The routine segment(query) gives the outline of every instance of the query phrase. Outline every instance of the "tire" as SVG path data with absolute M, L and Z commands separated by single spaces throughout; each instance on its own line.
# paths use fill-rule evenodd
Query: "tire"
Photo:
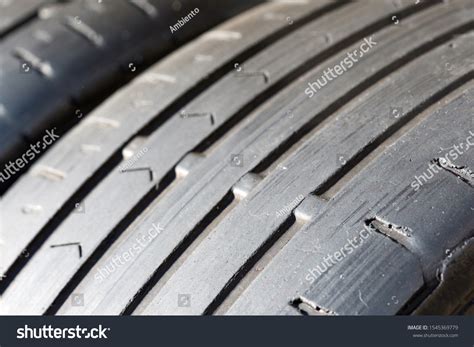
M 10 159 L 17 157 L 27 149 L 30 143 L 38 140 L 48 128 L 59 127 L 58 132 L 63 133 L 114 90 L 134 77 L 152 62 L 170 52 L 198 34 L 256 2 L 252 0 L 245 3 L 231 0 L 226 8 L 218 6 L 216 0 L 204 1 L 188 0 L 181 2 L 166 1 L 86 0 L 61 2 L 20 0 L 14 1 L 6 0 L 1 8 L 0 21 L 0 58 L 2 81 L 0 87 L 1 103 L 0 112 L 2 116 L 0 126 L 1 136 L 0 163 L 4 164 Z M 168 28 L 174 24 L 178 13 L 195 9 L 199 5 L 203 14 L 194 18 L 192 28 L 184 26 L 175 33 Z M 179 8 L 172 6 L 179 3 Z
M 474 222 L 474 152 L 468 150 L 474 139 L 474 60 L 474 6 L 470 0 L 447 2 L 342 2 L 324 1 L 268 2 L 243 12 L 162 58 L 86 115 L 5 192 L 1 201 L 0 270 L 5 276 L 0 283 L 0 314 L 118 315 L 123 314 L 146 315 L 343 315 L 466 314 L 472 312 L 474 285 L 472 278 Z M 5 119 L 5 133 L 26 124 Z M 40 134 L 51 125 L 39 125 Z M 90 82 L 84 93 L 97 84 Z

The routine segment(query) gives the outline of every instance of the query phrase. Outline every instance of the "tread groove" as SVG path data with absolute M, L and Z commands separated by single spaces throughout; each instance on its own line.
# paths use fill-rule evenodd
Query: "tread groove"
M 385 141 L 392 136 L 406 124 L 413 120 L 429 107 L 437 102 L 449 94 L 470 81 L 474 78 L 474 71 L 471 72 L 459 78 L 421 104 L 418 105 L 412 110 L 400 121 L 395 123 L 373 141 L 361 150 L 357 155 L 353 157 L 342 167 L 338 170 L 324 183 L 315 190 L 312 194 L 319 196 L 323 195 L 340 181 L 365 158 L 373 152 Z M 332 193 L 333 195 L 337 194 L 337 191 Z
M 172 183 L 176 177 L 174 170 L 172 170 L 161 180 L 157 186 L 153 186 L 149 191 L 147 195 L 142 198 L 114 228 L 81 266 L 64 288 L 62 289 L 48 309 L 46 310 L 45 315 L 50 315 L 55 314 L 62 305 L 70 296 L 74 289 L 89 272 L 101 257 L 127 228 L 132 224 L 141 213 L 144 210 L 150 205 L 150 203 L 163 193 Z
M 139 131 L 133 135 L 122 145 L 102 164 L 97 169 L 88 180 L 81 184 L 77 190 L 69 197 L 61 208 L 53 215 L 48 223 L 44 226 L 40 230 L 27 247 L 32 252 L 36 251 L 41 245 L 67 217 L 73 209 L 77 201 L 81 201 L 86 196 L 120 163 L 122 150 L 131 139 L 153 131 L 181 109 L 183 104 L 187 104 L 216 81 L 233 69 L 233 63 L 234 59 L 240 59 L 245 60 L 257 53 L 299 27 L 312 20 L 342 6 L 344 4 L 331 4 L 312 12 L 296 22 L 291 28 L 285 27 L 279 29 L 249 47 L 230 60 L 175 100 L 163 111 L 158 114 Z M 20 254 L 16 261 L 6 272 L 10 279 L 0 282 L 0 294 L 4 292 L 8 286 L 26 263 Z
M 223 288 L 207 307 L 204 311 L 204 315 L 212 315 L 224 301 L 235 287 L 239 284 L 242 279 L 254 266 L 275 243 L 297 222 L 294 214 L 290 214 L 265 242 L 254 252 L 241 267 L 226 284 Z
M 338 315 L 355 314 L 416 314 L 444 282 L 457 282 L 442 273 L 461 243 L 473 238 L 472 191 L 474 184 L 473 162 L 462 146 L 474 135 L 471 131 L 474 77 L 471 40 L 474 35 L 474 6 L 467 0 L 448 6 L 445 0 L 399 3 L 388 0 L 376 5 L 327 0 L 296 7 L 269 5 L 240 16 L 217 14 L 230 22 L 215 28 L 197 23 L 213 20 L 204 15 L 174 36 L 167 28 L 166 19 L 179 15 L 177 6 L 162 6 L 158 0 L 123 0 L 115 6 L 86 15 L 79 0 L 35 0 L 32 6 L 11 6 L 0 19 L 0 43 L 4 48 L 5 68 L 0 73 L 9 77 L 0 94 L 5 94 L 3 142 L 9 147 L 0 154 L 6 161 L 51 126 L 63 141 L 33 158 L 0 192 L 4 208 L 0 245 L 0 311 L 10 314 L 25 312 L 41 315 L 98 314 L 134 315 L 163 314 L 227 315 L 238 314 Z M 343 77 L 318 93 L 308 80 L 346 69 L 339 57 L 363 45 L 378 47 Z M 134 254 L 137 238 L 157 222 L 165 233 L 152 243 L 153 237 Z M 458 299 L 441 304 L 454 313 L 469 309 L 465 304 L 473 299 L 468 289 Z M 89 298 L 82 308 L 69 301 L 74 292 Z M 17 92 L 23 89 L 36 98 L 18 103 Z M 24 78 L 16 75 L 17 64 L 33 72 Z M 195 42 L 177 49 L 198 32 L 203 34 Z M 106 267 L 128 253 L 122 266 Z M 151 65 L 151 59 L 160 60 L 144 75 L 141 67 Z M 182 295 L 192 296 L 192 305 L 181 304 Z M 62 37 L 64 54 L 56 55 Z M 115 88 L 127 83 L 126 87 L 111 96 Z M 404 19 L 399 27 L 393 17 Z M 74 72 L 74 84 L 66 82 Z M 33 290 L 36 295 L 25 301 Z
M 329 117 L 357 96 L 384 78 L 425 53 L 448 41 L 456 36 L 467 32 L 473 28 L 474 22 L 469 22 L 427 43 L 408 53 L 396 61 L 385 67 L 348 92 L 314 117 L 291 136 L 283 142 L 263 161 L 251 172 L 259 174 L 263 172 L 269 168 L 290 150 L 297 143 L 303 138 L 310 133 L 324 120 Z M 320 187 L 315 193 L 317 195 L 323 195 L 333 185 L 339 180 L 335 179 Z M 344 167 L 347 171 L 351 165 L 348 163 Z
M 82 201 L 88 195 L 89 191 L 99 183 L 111 170 L 119 165 L 122 159 L 121 152 L 117 152 L 97 171 L 82 185 L 80 189 L 71 196 L 62 207 L 36 235 L 25 248 L 32 256 L 36 252 L 53 233 L 56 229 L 70 213 L 74 210 L 76 203 Z M 0 295 L 5 292 L 6 289 L 32 257 L 25 258 L 20 254 L 15 261 L 5 273 L 6 278 L 0 282 Z
M 138 136 L 149 136 L 173 116 L 178 113 L 189 103 L 199 95 L 228 73 L 234 69 L 234 64 L 236 61 L 243 62 L 260 52 L 265 48 L 271 45 L 287 35 L 314 20 L 324 15 L 341 7 L 347 3 L 342 2 L 337 4 L 331 4 L 317 10 L 296 22 L 290 27 L 285 27 L 280 29 L 247 49 L 230 60 L 212 73 L 190 90 L 183 94 L 145 126 L 138 134 Z
M 428 107 L 460 87 L 474 78 L 474 71 L 473 71 L 450 84 L 443 90 L 436 94 L 425 103 L 419 105 L 412 111 L 414 115 L 413 117 L 422 112 L 422 109 Z M 226 298 L 232 289 L 236 287 L 241 279 L 250 271 L 251 267 L 245 266 L 245 269 L 239 269 L 238 276 L 237 274 L 232 278 L 236 283 L 228 284 L 226 286 L 213 301 L 212 308 L 210 305 L 206 311 L 210 313 L 214 312 L 218 307 Z M 264 243 L 271 242 L 266 246 L 266 250 L 257 251 L 253 263 L 254 264 L 263 257 L 265 253 L 289 228 L 279 233 L 275 239 L 273 234 L 272 236 L 273 240 L 268 240 Z M 366 221 L 366 227 L 371 227 L 376 229 L 381 234 L 390 238 L 394 243 L 401 244 L 400 242 L 382 232 L 373 225 L 375 221 L 380 221 L 375 218 L 374 219 Z M 391 129 L 384 133 L 382 137 L 389 137 L 387 133 L 395 133 L 396 129 Z M 403 247 L 407 249 L 411 253 L 418 259 L 418 256 L 403 243 Z M 426 284 L 426 279 L 425 284 L 422 289 L 421 292 L 425 293 L 429 289 Z M 395 123 L 394 128 L 400 129 L 402 125 L 398 123 Z M 278 254 L 279 248 L 273 257 Z M 394 229 L 398 226 L 391 225 Z M 293 214 L 289 215 L 294 218 Z M 228 286 L 232 286 L 229 290 Z M 373 142 L 378 144 L 378 141 Z M 370 145 L 365 148 L 371 147 Z M 259 254 L 257 259 L 257 253 Z
M 223 295 L 223 297 L 218 299 L 213 305 L 216 305 L 208 308 L 210 309 L 205 312 L 208 313 L 215 310 L 222 302 L 225 299 L 226 295 Z M 391 72 L 390 70 L 384 69 L 383 70 L 388 74 L 392 73 Z M 228 294 L 232 289 L 231 287 L 227 286 L 225 287 L 228 288 L 229 288 L 227 293 L 225 294 Z M 245 273 L 241 274 L 244 275 L 245 275 Z M 401 66 L 404 64 L 400 65 Z M 258 260 L 257 258 L 256 261 Z M 249 266 L 248 264 L 247 266 Z M 370 84 L 369 85 L 370 87 Z
M 403 10 L 394 12 L 362 29 L 358 31 L 318 54 L 283 77 L 272 86 L 259 94 L 252 100 L 245 105 L 217 129 L 204 139 L 192 150 L 201 154 L 207 151 L 221 138 L 244 119 L 256 108 L 305 73 L 312 69 L 316 65 L 334 56 L 342 51 L 342 50 L 369 35 L 389 25 L 392 25 L 391 17 L 395 14 L 400 16 L 407 17 L 419 12 L 429 7 L 425 5 L 424 7 L 410 7 Z M 258 166 L 253 173 L 261 173 L 273 163 L 269 161 L 266 161 Z M 258 76 L 263 76 L 266 84 L 270 76 L 262 72 L 253 72 L 246 72 L 253 77 Z M 437 5 L 434 1 L 430 6 Z M 245 72 L 241 72 L 235 75 L 243 74 Z
M 377 148 L 379 144 L 395 133 L 406 124 L 430 106 L 434 104 L 452 92 L 460 88 L 465 84 L 474 78 L 474 71 L 471 72 L 459 78 L 417 106 L 405 116 L 404 120 L 395 123 L 375 140 L 363 149 L 360 153 L 349 160 L 348 163 L 339 170 L 321 186 L 312 193 L 316 195 L 327 190 L 342 178 L 341 173 L 348 167 L 353 167 L 370 153 Z M 405 64 L 399 64 L 405 59 L 412 57 L 406 63 L 421 55 L 417 53 L 431 50 L 431 47 L 436 47 L 447 41 L 454 36 L 459 35 L 469 30 L 472 25 L 470 23 L 457 28 L 416 49 L 409 53 L 399 60 L 381 70 L 386 71 L 388 75 L 393 71 L 397 71 L 397 69 L 390 69 L 391 65 L 399 68 Z M 232 290 L 251 268 L 246 266 L 245 269 L 239 269 L 230 282 L 234 281 L 236 282 L 231 284 L 227 283 L 225 287 L 219 293 L 211 305 L 206 309 L 205 313 L 212 313 L 225 299 Z M 254 256 L 253 263 L 255 264 L 263 256 L 265 252 L 257 252 Z M 272 241 L 273 245 L 282 234 L 278 238 Z M 257 253 L 261 254 L 257 259 Z M 270 241 L 266 240 L 265 244 Z M 272 245 L 268 245 L 268 249 Z
M 146 283 L 142 286 L 133 299 L 123 310 L 123 315 L 131 315 L 147 295 L 163 276 L 189 247 L 208 226 L 236 200 L 231 190 L 209 211 L 209 212 L 180 243 L 167 257 L 163 262 L 154 272 Z
M 136 134 L 132 137 L 141 136 L 148 136 L 174 115 L 180 112 L 186 104 L 190 102 L 209 87 L 234 68 L 233 61 L 244 61 L 246 60 L 287 35 L 308 23 L 322 16 L 343 6 L 347 2 L 341 2 L 327 5 L 309 14 L 288 27 L 284 27 L 278 30 L 246 49 L 231 60 L 223 65 L 178 98 L 156 116 Z M 66 218 L 72 211 L 76 202 L 79 201 L 78 197 L 85 198 L 113 169 L 119 162 L 125 144 L 116 150 L 110 159 L 98 169 L 98 173 L 94 173 L 92 178 L 82 184 L 78 191 L 71 196 L 63 206 L 40 231 L 27 247 L 31 254 L 37 251 L 42 244 Z M 0 294 L 4 292 L 8 286 L 26 263 L 25 259 L 20 254 L 16 262 L 5 272 L 9 279 L 0 283 Z M 132 139 L 128 139 L 127 143 Z

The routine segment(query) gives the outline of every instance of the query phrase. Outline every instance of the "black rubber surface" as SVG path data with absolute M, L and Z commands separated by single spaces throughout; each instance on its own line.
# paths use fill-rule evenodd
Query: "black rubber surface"
M 385 315 L 436 312 L 447 314 L 468 312 L 473 290 L 471 277 L 458 275 L 472 264 L 472 238 L 474 234 L 474 151 L 468 149 L 474 138 L 474 5 L 470 0 L 446 2 L 381 1 L 377 2 L 290 1 L 262 4 L 209 31 L 159 61 L 86 115 L 6 191 L 0 202 L 0 273 L 6 275 L 0 283 L 0 314 L 240 314 L 368 314 Z M 44 91 L 51 102 L 38 98 L 39 104 L 57 109 L 42 118 L 34 112 L 12 120 L 8 103 L 3 120 L 7 144 L 38 133 L 66 117 L 60 102 L 96 97 L 105 88 L 94 79 L 73 82 L 64 75 L 63 83 L 37 73 L 23 75 L 51 85 L 60 95 Z M 309 96 L 309 85 L 370 41 L 374 45 L 348 68 Z M 81 60 L 77 76 L 87 66 L 98 67 L 90 56 Z M 0 43 L 14 51 L 12 31 Z M 117 40 L 114 53 L 131 43 Z M 118 67 L 130 60 L 128 54 L 124 60 L 117 56 Z M 29 116 L 32 128 L 23 127 Z M 74 301 L 80 295 L 83 306 Z M 20 107 L 32 110 L 27 102 Z
M 45 129 L 60 126 L 67 129 L 78 121 L 98 102 L 119 86 L 134 77 L 149 64 L 200 33 L 258 1 L 227 1 L 226 6 L 218 6 L 218 1 L 213 0 L 199 1 L 194 0 L 172 1 L 152 0 L 148 1 L 108 0 L 101 1 L 93 0 L 67 1 L 62 2 L 18 0 L 5 3 L 0 15 L 0 62 L 2 81 L 0 85 L 1 117 L 9 119 L 16 129 L 0 126 L 0 137 L 14 137 L 0 148 L 0 164 L 13 157 L 12 152 L 17 155 L 24 151 L 28 144 L 43 135 Z M 192 25 L 185 25 L 175 33 L 169 29 L 182 17 L 199 6 L 201 14 L 194 17 Z

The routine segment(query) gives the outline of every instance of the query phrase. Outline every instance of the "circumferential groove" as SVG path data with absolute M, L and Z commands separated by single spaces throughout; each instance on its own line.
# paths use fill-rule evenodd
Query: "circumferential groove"
M 72 278 L 57 296 L 45 313 L 46 315 L 55 314 L 62 305 L 72 293 L 74 289 L 91 270 L 101 257 L 119 237 L 146 208 L 159 196 L 167 189 L 176 178 L 174 169 L 169 171 L 167 175 L 161 179 L 159 183 L 151 187 L 146 195 L 135 204 L 125 217 L 123 217 L 113 229 L 81 266 Z
M 442 44 L 452 37 L 469 29 L 470 23 L 457 28 L 415 49 L 393 63 L 382 69 L 353 90 L 341 98 L 348 98 L 342 103 L 345 104 L 367 89 L 381 79 L 387 76 L 416 58 Z M 414 108 L 410 115 L 403 121 L 396 123 L 376 140 L 369 145 L 365 147 L 363 152 L 353 158 L 353 163 L 347 167 L 353 167 L 375 149 L 382 141 L 390 136 L 394 133 L 411 119 L 412 119 L 422 111 L 465 83 L 472 78 L 472 72 L 455 81 L 428 100 Z M 412 253 L 409 244 L 409 240 L 413 232 L 409 227 L 401 226 L 387 222 L 378 217 L 366 221 L 366 226 L 388 237 L 393 241 L 399 244 Z M 220 292 L 212 304 L 206 309 L 206 313 L 212 313 L 225 298 L 230 291 L 230 289 L 235 287 L 246 272 L 245 270 L 239 270 L 230 283 L 226 285 L 224 290 Z M 325 191 L 343 176 L 343 171 L 339 171 L 327 181 L 327 187 L 323 187 Z M 253 261 L 258 261 L 265 253 L 261 253 L 259 257 Z M 336 106 L 341 102 L 339 100 L 332 104 Z M 328 112 L 327 116 L 333 114 L 335 110 Z M 271 153 L 262 162 L 272 157 Z M 253 170 L 252 173 L 258 173 L 262 171 Z M 323 112 L 331 109 L 331 106 Z M 308 134 L 311 130 L 306 129 Z M 270 166 L 271 162 L 266 164 Z M 315 194 L 320 190 L 316 190 Z
M 382 143 L 388 139 L 394 140 L 396 132 L 415 118 L 422 115 L 422 112 L 449 94 L 474 78 L 474 71 L 471 72 L 461 77 L 450 84 L 443 89 L 433 95 L 422 103 L 416 106 L 399 121 L 393 124 L 389 127 L 381 134 L 366 146 L 358 153 L 347 161 L 347 163 L 338 170 L 312 193 L 319 196 L 324 196 L 329 190 L 336 186 L 339 182 L 343 180 L 346 175 L 350 175 L 353 169 L 366 158 L 377 150 Z M 342 186 L 331 192 L 331 195 L 336 195 L 338 190 L 342 189 Z M 358 168 L 357 172 L 360 171 L 364 168 Z M 369 164 L 369 160 L 365 166 Z
M 292 223 L 288 224 L 288 220 L 280 226 L 279 230 L 255 253 L 225 286 L 225 287 L 205 310 L 204 314 L 212 314 L 222 303 L 232 290 L 248 272 L 252 265 L 256 263 L 284 232 L 289 229 L 294 222 L 294 216 L 291 214 Z M 354 93 L 349 92 L 346 96 L 350 100 L 362 92 L 393 71 L 419 56 L 419 51 L 415 48 L 412 55 L 408 54 L 395 63 L 375 74 L 374 80 L 368 79 L 358 90 Z M 320 54 L 326 57 L 325 55 L 335 54 L 346 45 L 350 45 L 353 41 L 357 39 L 357 35 L 364 36 L 386 26 L 386 18 L 385 18 L 367 27 L 340 43 L 341 47 L 336 50 L 333 48 Z M 198 145 L 194 150 L 201 153 L 208 148 L 229 129 L 236 125 L 239 120 L 235 117 L 231 117 L 229 121 L 223 124 L 220 129 L 212 134 Z M 270 94 L 274 94 L 277 89 L 283 87 L 278 85 L 265 90 L 261 95 L 251 102 L 238 112 L 240 120 L 250 113 L 254 104 L 259 104 L 266 99 L 265 95 Z M 311 67 L 305 65 L 288 74 L 294 79 Z M 429 48 L 422 46 L 427 52 L 438 44 L 434 43 Z M 286 84 L 288 76 L 283 78 L 279 83 Z M 412 13 L 408 9 L 402 12 Z M 334 113 L 335 112 L 328 112 L 328 116 Z M 340 105 L 339 101 L 334 104 Z
M 235 200 L 234 194 L 230 190 L 201 220 L 183 239 L 177 247 L 172 251 L 155 271 L 145 284 L 141 288 L 123 311 L 122 314 L 129 315 L 133 313 L 138 306 L 159 281 L 163 276 L 194 242 L 208 227 L 215 220 L 229 209 Z
M 318 307 L 317 306 L 317 308 L 318 308 Z
M 229 295 L 238 285 L 241 281 L 257 263 L 281 237 L 283 235 L 297 222 L 294 214 L 290 214 L 278 227 L 272 234 L 247 260 L 236 272 L 210 304 L 206 308 L 203 315 L 210 315 L 215 313 L 217 309 L 221 306 Z
M 312 21 L 320 17 L 345 5 L 343 2 L 330 4 L 310 13 L 290 26 L 283 27 L 272 33 L 241 52 L 228 61 L 224 63 L 212 73 L 201 80 L 193 87 L 184 93 L 151 120 L 141 130 L 137 132 L 137 136 L 147 136 L 155 131 L 173 116 L 181 111 L 185 105 L 186 105 L 221 78 L 234 69 L 233 61 L 245 61 L 292 32 Z M 119 163 L 123 146 L 122 146 L 114 152 L 106 162 L 98 168 L 93 176 L 81 185 L 75 193 L 69 198 L 63 206 L 41 230 L 37 234 L 28 247 L 32 255 L 54 231 L 61 222 L 69 215 L 77 201 L 82 201 Z M 4 292 L 8 285 L 12 282 L 19 272 L 30 258 L 26 259 L 20 255 L 8 271 L 8 281 L 4 281 L 0 283 L 0 294 Z M 90 116 L 86 119 L 85 123 L 97 126 L 116 128 L 120 126 L 119 122 L 107 118 Z M 55 310 L 55 305 L 52 305 L 48 311 Z M 65 288 L 69 288 L 71 281 Z M 105 249 L 103 249 L 101 254 L 105 253 Z M 86 268 L 87 262 L 84 265 Z

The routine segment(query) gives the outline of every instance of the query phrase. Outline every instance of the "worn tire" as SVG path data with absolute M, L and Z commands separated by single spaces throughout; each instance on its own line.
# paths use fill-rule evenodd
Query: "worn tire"
M 252 0 L 246 2 L 231 0 L 226 7 L 218 6 L 217 0 L 186 0 L 182 1 L 162 0 L 138 1 L 118 0 L 84 0 L 68 1 L 40 0 L 4 0 L 0 5 L 0 75 L 2 79 L 0 86 L 0 161 L 2 165 L 24 152 L 30 143 L 39 139 L 47 128 L 61 127 L 60 132 L 68 129 L 115 89 L 128 81 L 153 62 L 205 30 L 257 2 Z M 178 15 L 187 13 L 200 6 L 201 15 L 194 17 L 192 26 L 184 26 L 175 33 L 168 28 L 178 20 Z
M 256 6 L 209 31 L 161 59 L 86 115 L 5 192 L 0 203 L 0 270 L 5 276 L 0 284 L 0 314 L 116 315 L 121 314 L 329 315 L 462 314 L 471 312 L 474 294 L 473 272 L 474 200 L 474 141 L 474 44 L 474 4 L 469 0 L 442 2 L 385 1 L 373 2 L 320 1 L 271 2 Z M 3 130 L 15 143 L 15 130 L 37 135 L 49 127 L 53 111 L 46 116 L 6 117 Z M 53 89 L 97 94 L 96 82 L 71 83 L 71 75 L 64 75 L 64 83 L 73 89 Z M 20 105 L 29 111 L 56 104 L 30 96 Z M 58 103 L 70 99 L 48 92 L 44 93 Z M 60 111 L 58 120 L 68 116 L 68 111 Z M 196 29 L 188 24 L 190 38 Z

